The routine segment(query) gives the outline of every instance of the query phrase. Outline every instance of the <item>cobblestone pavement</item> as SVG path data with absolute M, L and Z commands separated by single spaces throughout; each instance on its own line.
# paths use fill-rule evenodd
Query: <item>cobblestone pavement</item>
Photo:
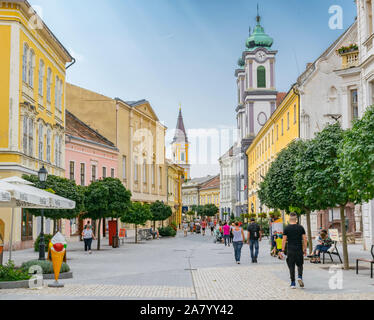
M 357 276 L 353 270 L 342 272 L 331 264 L 324 266 L 311 264 L 306 261 L 304 280 L 306 284 L 306 289 L 290 290 L 288 271 L 285 262 L 270 257 L 268 244 L 266 240 L 261 243 L 260 250 L 259 264 L 249 264 L 249 246 L 244 246 L 241 266 L 234 264 L 233 249 L 220 244 L 214 244 L 211 236 L 191 235 L 185 238 L 180 235 L 173 239 L 162 239 L 135 245 L 131 237 L 120 249 L 113 249 L 104 243 L 102 250 L 89 255 L 82 252 L 81 243 L 68 243 L 68 262 L 74 274 L 74 279 L 61 281 L 66 285 L 61 289 L 48 288 L 46 285 L 51 281 L 46 281 L 43 288 L 39 289 L 0 290 L 0 300 L 43 299 L 170 299 L 229 300 L 233 299 L 258 300 L 268 300 L 290 299 L 294 300 L 315 299 L 321 300 L 368 299 L 374 300 L 374 281 L 370 278 L 368 268 L 364 267 Z M 16 264 L 37 257 L 32 250 L 16 251 L 14 257 Z M 341 274 L 342 281 L 340 290 L 331 290 L 329 283 L 338 270 Z M 349 247 L 352 258 L 369 254 L 357 247 Z

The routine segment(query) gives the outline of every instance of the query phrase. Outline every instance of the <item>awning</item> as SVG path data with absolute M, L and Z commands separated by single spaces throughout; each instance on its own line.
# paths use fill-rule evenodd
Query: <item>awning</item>
M 17 177 L 13 177 L 0 180 L 0 192 L 5 192 L 9 193 L 11 197 L 10 202 L 0 202 L 0 207 L 38 208 L 51 209 L 75 209 L 75 202 L 71 200 L 62 197 L 46 191 L 35 187 L 28 181 Z

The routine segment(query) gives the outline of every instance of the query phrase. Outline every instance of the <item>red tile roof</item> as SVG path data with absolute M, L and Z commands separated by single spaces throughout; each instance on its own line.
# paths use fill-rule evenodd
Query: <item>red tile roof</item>
M 90 127 L 71 113 L 66 110 L 65 116 L 66 122 L 66 134 L 74 137 L 86 140 L 113 148 L 115 148 L 115 144 L 110 141 L 100 134 L 95 130 Z
M 278 107 L 286 96 L 288 94 L 285 92 L 278 92 L 277 95 L 277 99 L 276 103 L 277 107 Z
M 215 176 L 215 177 L 204 184 L 202 184 L 200 189 L 202 190 L 211 189 L 219 189 L 220 187 L 220 175 Z

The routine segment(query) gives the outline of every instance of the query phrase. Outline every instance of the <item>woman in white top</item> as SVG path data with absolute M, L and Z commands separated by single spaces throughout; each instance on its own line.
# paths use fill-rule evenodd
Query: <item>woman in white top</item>
M 232 230 L 233 236 L 233 243 L 235 258 L 237 264 L 240 264 L 241 257 L 241 253 L 243 245 L 245 238 L 244 233 L 242 227 L 241 229 L 238 222 L 236 223 L 235 224 L 235 228 L 234 226 Z
M 92 240 L 95 239 L 91 225 L 87 224 L 85 227 L 85 228 L 82 233 L 82 236 L 84 241 L 85 251 L 89 251 L 89 254 L 93 253 L 92 252 L 91 250 Z

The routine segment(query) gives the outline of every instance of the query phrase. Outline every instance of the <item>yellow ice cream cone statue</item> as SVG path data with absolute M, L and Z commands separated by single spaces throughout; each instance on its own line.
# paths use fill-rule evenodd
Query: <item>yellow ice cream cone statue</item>
M 59 288 L 64 286 L 64 285 L 58 282 L 59 277 L 64 258 L 66 251 L 66 241 L 64 237 L 59 233 L 57 233 L 52 239 L 50 249 L 53 267 L 55 278 L 55 282 L 47 286 L 52 287 Z
M 51 253 L 52 257 L 52 261 L 55 278 L 56 281 L 58 281 L 62 265 L 64 256 L 65 254 L 65 250 L 58 252 L 53 248 L 52 247 Z

